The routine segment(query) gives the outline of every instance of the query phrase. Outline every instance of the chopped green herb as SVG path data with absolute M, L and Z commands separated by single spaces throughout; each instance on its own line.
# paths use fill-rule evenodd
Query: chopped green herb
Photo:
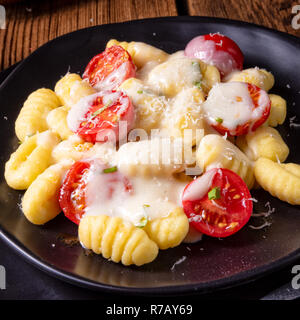
M 138 224 L 136 224 L 136 227 L 143 228 L 147 225 L 148 221 L 148 220 L 147 216 L 145 216 L 141 218 Z
M 138 94 L 142 94 L 143 92 L 143 90 L 138 90 L 137 92 Z
M 111 105 L 112 101 L 110 100 L 109 99 L 108 104 L 107 102 L 104 106 L 93 113 L 91 119 L 92 119 L 101 113 Z
M 103 173 L 112 173 L 117 171 L 118 170 L 117 166 L 113 166 L 115 167 L 111 167 L 109 168 L 103 169 Z
M 149 207 L 151 206 L 147 204 L 144 204 L 143 206 L 144 208 Z
M 212 189 L 208 192 L 208 196 L 209 200 L 211 200 L 220 199 L 221 195 L 220 192 L 220 188 L 218 187 L 216 187 Z
M 220 124 L 222 124 L 223 123 L 223 119 L 221 118 L 217 118 L 214 120 Z
M 199 80 L 198 82 L 194 82 L 194 84 L 197 88 L 201 89 L 201 83 Z

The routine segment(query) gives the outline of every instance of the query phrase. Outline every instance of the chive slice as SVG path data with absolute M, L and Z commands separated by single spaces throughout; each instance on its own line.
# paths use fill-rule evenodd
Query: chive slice
M 143 90 L 138 90 L 137 92 L 138 94 L 142 94 L 143 92 Z
M 114 166 L 109 168 L 103 169 L 103 173 L 112 173 L 117 171 L 118 170 L 117 166 Z
M 111 105 L 112 101 L 110 100 L 109 99 L 108 104 L 107 102 L 104 106 L 93 113 L 91 119 L 92 119 L 101 113 Z
M 149 207 L 151 206 L 147 204 L 144 204 L 143 206 L 144 208 Z
M 209 200 L 211 200 L 220 199 L 221 195 L 220 194 L 220 188 L 218 187 L 216 187 L 212 189 L 208 192 L 208 196 Z
M 148 221 L 148 220 L 147 216 L 145 216 L 141 218 L 138 224 L 136 224 L 136 227 L 143 228 L 147 225 Z
M 220 124 L 223 123 L 223 119 L 221 118 L 217 118 L 214 120 Z
M 198 88 L 201 89 L 201 82 L 200 81 L 196 81 L 195 83 L 194 81 L 194 85 Z

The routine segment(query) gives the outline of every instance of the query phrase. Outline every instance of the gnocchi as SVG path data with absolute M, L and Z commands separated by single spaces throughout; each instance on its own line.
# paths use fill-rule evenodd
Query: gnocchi
M 45 132 L 37 134 L 25 140 L 10 157 L 5 166 L 5 178 L 9 186 L 15 189 L 22 190 L 27 189 L 36 178 L 40 174 L 53 162 L 52 153 L 52 149 L 58 144 L 59 140 L 56 134 L 55 134 L 50 131 L 45 131 Z
M 277 130 L 273 128 L 269 127 L 259 127 L 254 133 L 248 134 L 244 136 L 238 137 L 237 144 L 240 148 L 250 159 L 255 161 L 260 157 L 268 158 L 274 161 L 284 162 L 288 156 L 289 152 L 289 148 L 288 147 Z
M 26 138 L 31 136 L 37 133 L 42 132 L 48 129 L 46 118 L 50 111 L 60 106 L 61 104 L 59 99 L 53 91 L 49 89 L 42 88 L 37 90 L 31 94 L 29 96 L 25 102 L 19 114 L 15 124 L 16 135 L 22 143 Z
M 148 263 L 154 260 L 158 253 L 158 249 L 157 245 L 154 241 L 150 240 L 145 231 L 129 224 L 116 217 L 109 217 L 105 215 L 101 215 L 97 216 L 89 216 L 85 217 L 80 221 L 79 228 L 79 238 L 84 247 L 93 251 L 98 254 L 102 254 L 105 258 L 110 259 L 115 262 L 121 262 L 125 265 L 129 265 L 134 264 L 138 266 Z

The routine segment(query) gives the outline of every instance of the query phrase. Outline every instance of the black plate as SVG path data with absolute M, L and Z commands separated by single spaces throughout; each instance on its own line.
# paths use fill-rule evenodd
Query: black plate
M 253 192 L 253 196 L 258 199 L 257 210 L 265 210 L 265 203 L 269 201 L 270 207 L 277 209 L 268 220 L 272 225 L 257 231 L 248 226 L 235 235 L 223 240 L 205 237 L 200 243 L 192 245 L 182 245 L 176 248 L 160 252 L 159 257 L 152 263 L 143 267 L 125 267 L 108 261 L 99 256 L 86 256 L 81 246 L 67 247 L 60 239 L 61 234 L 76 235 L 76 226 L 61 215 L 41 228 L 26 221 L 21 212 L 19 205 L 22 194 L 9 188 L 6 184 L 1 173 L 0 213 L 1 237 L 7 242 L 21 255 L 39 268 L 59 278 L 78 285 L 95 289 L 106 290 L 122 293 L 154 294 L 175 294 L 207 291 L 237 285 L 257 278 L 295 261 L 300 255 L 300 212 L 299 207 L 289 205 L 278 200 L 263 191 Z M 288 161 L 300 163 L 300 149 L 296 146 L 300 136 L 298 128 L 289 126 L 289 118 L 296 115 L 300 120 L 300 110 L 295 107 L 300 105 L 300 40 L 296 37 L 250 24 L 220 19 L 193 17 L 177 17 L 134 21 L 120 24 L 106 25 L 80 30 L 58 38 L 41 47 L 19 65 L 0 87 L 1 114 L 0 125 L 1 169 L 3 173 L 4 164 L 18 144 L 14 131 L 14 123 L 23 102 L 31 92 L 41 87 L 53 88 L 57 80 L 68 71 L 81 73 L 91 57 L 103 50 L 107 41 L 111 39 L 143 41 L 170 52 L 183 49 L 186 43 L 196 35 L 209 33 L 220 32 L 230 37 L 238 43 L 245 55 L 245 67 L 254 66 L 264 67 L 274 73 L 276 84 L 272 91 L 285 97 L 288 103 L 288 115 L 285 125 L 279 129 L 290 147 L 290 154 Z M 264 223 L 262 218 L 251 218 L 249 225 L 257 225 Z M 174 266 L 182 257 L 187 257 L 183 262 Z

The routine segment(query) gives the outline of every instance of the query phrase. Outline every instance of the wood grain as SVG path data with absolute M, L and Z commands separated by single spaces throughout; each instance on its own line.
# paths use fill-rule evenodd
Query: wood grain
M 300 3 L 299 1 L 287 0 L 268 0 L 266 1 L 258 0 L 187 0 L 187 8 L 190 15 L 208 16 L 226 18 L 245 21 L 254 23 L 285 32 L 298 36 L 300 36 L 300 29 L 296 30 L 292 28 L 291 22 L 295 14 L 292 14 L 292 7 Z
M 82 28 L 102 24 L 119 22 L 136 19 L 165 16 L 172 16 L 177 15 L 175 0 L 159 1 L 161 0 L 50 0 L 45 0 L 41 1 L 27 1 L 15 4 L 5 6 L 6 10 L 6 30 L 0 30 L 0 71 L 23 59 L 40 46 L 46 42 L 60 35 Z
M 220 17 L 251 22 L 300 36 L 300 30 L 294 30 L 291 25 L 293 16 L 292 7 L 298 3 L 292 0 L 177 0 L 29 0 L 18 3 L 5 5 L 7 16 L 6 30 L 0 30 L 0 71 L 23 59 L 44 43 L 58 36 L 78 29 L 101 24 L 120 22 L 129 20 L 163 16 L 194 15 Z M 6 3 L 18 0 L 0 0 L 0 4 Z

